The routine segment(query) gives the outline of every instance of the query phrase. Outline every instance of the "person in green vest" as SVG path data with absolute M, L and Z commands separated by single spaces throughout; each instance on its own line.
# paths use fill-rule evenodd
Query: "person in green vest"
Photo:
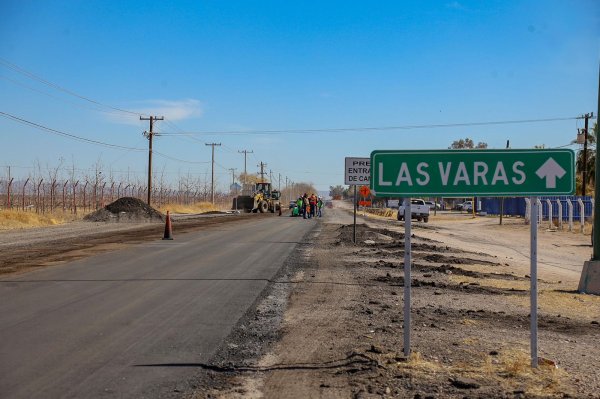
M 303 202 L 303 198 L 301 197 L 299 197 L 296 202 L 297 216 L 303 215 L 303 208 L 304 210 Z
M 302 207 L 302 199 L 301 197 L 297 199 L 295 205 L 292 209 L 291 217 L 292 216 L 300 216 Z

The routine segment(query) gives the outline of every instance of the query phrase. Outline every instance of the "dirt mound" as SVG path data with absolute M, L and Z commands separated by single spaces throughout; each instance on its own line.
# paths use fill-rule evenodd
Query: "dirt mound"
M 85 216 L 83 220 L 95 222 L 153 222 L 164 221 L 164 215 L 144 202 L 136 198 L 130 197 L 122 197 L 101 209 Z
M 385 229 L 376 228 L 372 228 L 364 224 L 356 224 L 356 237 L 358 245 L 365 245 L 364 240 L 372 240 L 379 245 L 389 245 L 390 242 L 404 239 L 404 234 Z M 353 236 L 353 225 L 343 225 L 338 228 L 338 244 L 347 243 L 351 243 Z M 398 243 L 392 245 L 397 245 Z

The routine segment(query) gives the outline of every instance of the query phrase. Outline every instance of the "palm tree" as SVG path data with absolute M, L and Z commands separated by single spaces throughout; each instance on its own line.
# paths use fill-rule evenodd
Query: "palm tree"
M 597 122 L 588 136 L 587 158 L 585 162 L 585 166 L 587 181 L 586 191 L 590 192 L 589 187 L 594 187 L 595 180 L 596 147 L 598 128 Z M 577 176 L 577 191 L 581 193 L 581 187 L 583 178 L 584 162 L 583 149 L 580 149 L 577 154 L 576 164 Z

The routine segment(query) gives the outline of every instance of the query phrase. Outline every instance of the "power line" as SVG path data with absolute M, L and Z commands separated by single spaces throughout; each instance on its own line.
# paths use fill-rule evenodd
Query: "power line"
M 105 104 L 74 92 L 59 85 L 49 81 L 26 70 L 0 57 L 0 65 L 12 70 L 55 89 L 61 91 L 74 97 L 78 98 L 96 105 L 111 109 L 120 112 L 138 116 L 139 115 L 145 116 L 138 112 L 131 111 Z
M 175 129 L 180 134 L 176 136 L 184 136 L 189 138 L 193 140 L 201 143 L 206 144 L 206 142 L 201 140 L 197 138 L 192 135 L 187 134 L 173 122 L 168 120 L 165 120 L 165 123 L 169 125 Z
M 215 165 L 216 165 L 224 170 L 229 170 L 229 168 L 227 168 L 224 166 L 215 161 Z
M 108 168 L 105 172 L 119 174 L 128 173 L 141 174 L 147 172 L 144 170 L 134 170 L 130 169 L 126 170 L 116 169 L 112 169 Z M 60 168 L 61 171 L 69 172 L 73 170 L 81 172 L 92 172 L 96 170 L 96 169 L 92 167 L 88 168 L 72 168 L 71 166 L 65 165 Z M 9 165 L 0 165 L 0 168 L 7 168 L 28 169 L 28 170 L 38 168 L 35 166 Z M 173 175 L 178 174 L 181 172 L 167 172 L 161 171 L 161 173 Z M 185 161 L 169 157 L 162 154 L 162 156 L 182 162 L 191 162 L 189 161 Z M 195 175 L 203 174 L 205 172 L 194 172 L 194 176 Z M 160 154 L 155 150 L 152 152 L 155 154 Z M 197 162 L 199 163 L 206 164 L 210 162 Z
M 153 153 L 157 155 L 161 156 L 168 159 L 184 163 L 193 164 L 207 164 L 211 162 L 207 161 L 192 161 L 184 160 L 167 155 L 162 153 L 155 150 L 153 150 Z
M 85 142 L 90 144 L 99 145 L 111 148 L 115 148 L 119 149 L 135 151 L 145 151 L 145 149 L 118 145 L 99 141 L 85 138 L 78 136 L 62 131 L 55 129 L 50 128 L 40 124 L 35 123 L 13 115 L 0 111 L 0 115 L 6 118 L 22 124 L 28 125 L 47 132 L 57 135 L 73 139 L 78 141 Z
M 165 132 L 164 135 L 169 135 L 173 136 L 180 135 L 255 135 L 278 134 L 319 133 L 331 133 L 350 132 L 373 131 L 406 130 L 465 127 L 514 124 L 535 123 L 575 120 L 579 117 L 564 117 L 562 118 L 528 119 L 520 120 L 492 121 L 437 124 L 409 125 L 388 126 L 376 127 L 359 127 L 337 128 L 294 129 L 268 130 L 227 131 L 186 132 L 172 133 L 174 132 Z
M 78 136 L 29 121 L 7 113 L 0 111 L 0 116 L 1 116 L 14 121 L 25 125 L 34 127 L 40 130 L 46 131 L 53 134 L 86 143 L 124 150 L 142 152 L 148 151 L 143 148 L 130 147 L 107 143 Z M 193 164 L 208 164 L 208 161 L 200 162 L 202 161 L 190 161 L 184 160 L 153 150 L 153 153 L 165 158 L 179 162 Z
M 119 113 L 115 111 L 102 109 L 95 105 L 86 105 L 65 99 L 28 85 L 17 80 L 15 80 L 6 76 L 0 75 L 0 79 L 3 79 L 12 83 L 16 85 L 37 93 L 41 94 L 50 98 L 61 101 L 82 109 L 87 109 L 112 115 L 119 115 Z

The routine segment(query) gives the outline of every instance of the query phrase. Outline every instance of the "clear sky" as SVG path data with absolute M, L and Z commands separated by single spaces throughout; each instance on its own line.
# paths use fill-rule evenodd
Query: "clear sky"
M 155 129 L 165 134 L 154 140 L 154 149 L 170 158 L 155 154 L 154 172 L 176 182 L 181 174 L 203 179 L 210 174 L 210 149 L 205 143 L 223 143 L 215 149 L 217 182 L 224 191 L 231 182 L 231 167 L 243 172 L 244 158 L 238 150 L 249 150 L 247 170 L 254 174 L 260 161 L 267 163 L 266 169 L 296 182 L 312 182 L 320 191 L 343 182 L 344 156 L 367 157 L 374 149 L 444 149 L 457 139 L 467 137 L 488 143 L 491 148 L 504 148 L 508 139 L 512 148 L 555 147 L 571 143 L 582 120 L 437 128 L 327 131 L 322 129 L 404 126 L 562 118 L 571 118 L 597 110 L 600 37 L 600 1 L 384 1 L 380 2 L 328 1 L 48 1 L 0 0 L 0 111 L 59 131 L 97 141 L 138 149 L 148 148 L 142 133 L 149 126 L 134 113 L 166 117 Z M 45 168 L 73 164 L 83 175 L 98 162 L 117 176 L 128 173 L 143 181 L 147 168 L 147 152 L 78 142 L 0 116 L 0 179 L 4 179 L 10 164 L 12 177 L 28 177 L 36 163 Z M 303 129 L 321 129 L 316 132 L 296 132 Z M 56 87 L 94 101 L 86 101 Z M 167 134 L 185 132 L 190 136 Z

